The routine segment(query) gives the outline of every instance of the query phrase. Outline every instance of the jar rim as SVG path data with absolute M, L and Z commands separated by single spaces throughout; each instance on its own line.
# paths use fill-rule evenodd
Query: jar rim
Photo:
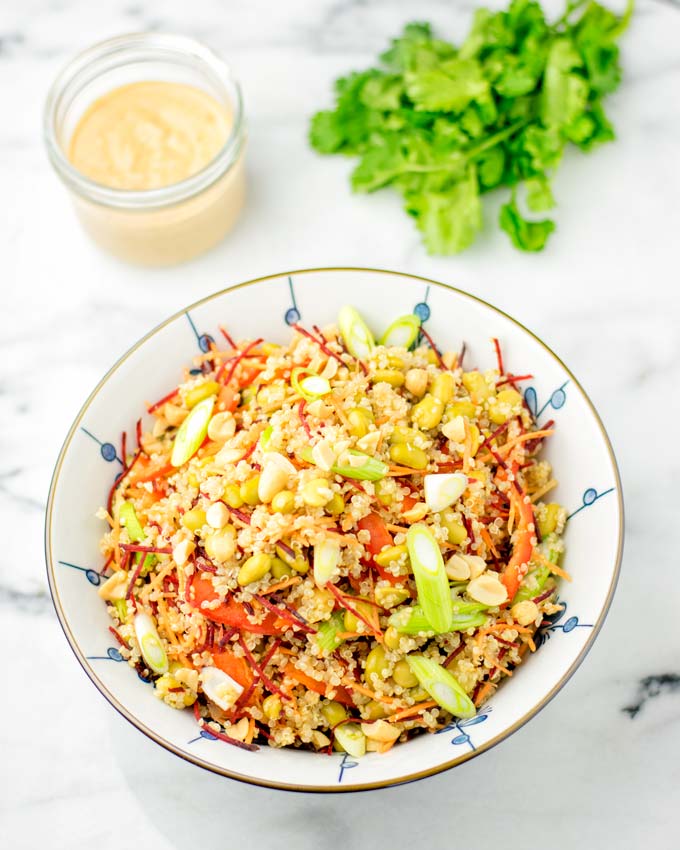
M 245 126 L 241 88 L 226 62 L 213 50 L 194 38 L 174 33 L 126 33 L 97 43 L 76 55 L 60 71 L 47 94 L 43 114 L 43 133 L 49 159 L 59 176 L 72 190 L 96 203 L 122 209 L 151 209 L 178 203 L 202 192 L 227 172 L 237 159 L 243 145 Z M 150 49 L 169 61 L 182 57 L 197 60 L 216 76 L 221 83 L 233 89 L 232 107 L 233 121 L 230 133 L 219 152 L 204 168 L 184 180 L 154 189 L 134 190 L 110 187 L 92 180 L 73 166 L 66 155 L 57 135 L 57 114 L 67 87 L 84 75 L 97 62 L 110 58 L 130 48 Z

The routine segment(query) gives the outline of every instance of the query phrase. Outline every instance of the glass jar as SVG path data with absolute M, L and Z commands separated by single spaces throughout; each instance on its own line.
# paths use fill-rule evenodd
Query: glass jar
M 215 246 L 235 224 L 245 201 L 244 151 L 246 135 L 240 87 L 227 66 L 212 50 L 191 38 L 169 34 L 141 33 L 120 36 L 95 45 L 77 56 L 60 73 L 48 94 L 44 114 L 44 133 L 49 157 L 58 175 L 70 191 L 77 214 L 84 228 L 101 247 L 124 260 L 145 265 L 168 265 L 185 261 Z M 189 84 L 206 91 L 228 110 L 232 118 L 231 131 L 217 156 L 199 172 L 180 182 L 160 188 L 145 190 L 122 190 L 96 183 L 74 168 L 66 154 L 70 139 L 82 115 L 92 102 L 114 89 L 128 83 L 158 81 Z

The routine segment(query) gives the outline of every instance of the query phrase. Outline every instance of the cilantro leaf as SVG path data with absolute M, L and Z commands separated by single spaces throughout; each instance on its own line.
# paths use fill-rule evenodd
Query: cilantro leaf
M 537 221 L 529 221 L 522 216 L 516 203 L 514 194 L 511 201 L 503 205 L 500 212 L 499 221 L 500 227 L 508 233 L 514 245 L 521 250 L 532 252 L 542 251 L 545 246 L 548 236 L 556 229 L 553 221 L 548 219 Z
M 525 180 L 527 206 L 531 211 L 538 212 L 545 211 L 551 209 L 555 203 L 549 183 L 544 174 Z
M 466 178 L 456 183 L 446 192 L 430 192 L 406 198 L 406 210 L 416 217 L 416 222 L 423 235 L 423 240 L 430 253 L 447 255 L 458 253 L 469 246 L 482 226 L 482 210 L 475 170 L 471 167 Z
M 471 102 L 488 96 L 489 84 L 483 75 L 481 65 L 475 60 L 463 60 L 456 58 L 441 63 L 439 68 L 410 72 L 405 75 L 407 94 L 414 103 L 417 110 L 423 110 L 443 112 L 462 112 Z

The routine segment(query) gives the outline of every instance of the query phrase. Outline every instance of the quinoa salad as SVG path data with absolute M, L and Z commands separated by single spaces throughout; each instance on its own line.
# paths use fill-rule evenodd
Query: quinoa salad
M 533 638 L 545 617 L 559 610 L 555 595 L 559 578 L 571 580 L 560 566 L 566 511 L 546 498 L 556 484 L 550 465 L 538 457 L 554 423 L 539 429 L 518 388 L 530 376 L 507 373 L 498 339 L 493 339 L 498 368 L 479 372 L 462 351 L 440 351 L 415 314 L 399 317 L 377 339 L 354 307 L 342 308 L 336 325 L 308 329 L 294 324 L 288 344 L 233 338 L 226 330 L 182 377 L 180 385 L 147 408 L 148 431 L 138 421 L 135 446 L 123 434 L 121 452 L 124 466 L 98 516 L 108 524 L 101 541 L 104 582 L 100 587 L 122 655 L 169 708 L 192 711 L 199 725 L 217 738 L 238 747 L 301 747 L 321 752 L 382 753 L 420 732 L 435 732 L 458 718 L 470 718 L 536 647 Z

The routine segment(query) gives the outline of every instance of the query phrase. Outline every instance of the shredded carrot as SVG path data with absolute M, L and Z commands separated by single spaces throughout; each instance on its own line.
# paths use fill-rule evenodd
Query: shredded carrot
M 411 706 L 396 712 L 388 717 L 387 720 L 391 722 L 396 722 L 413 714 L 418 714 L 439 704 L 433 700 L 428 700 Z
M 171 643 L 179 647 L 179 641 L 174 631 L 170 626 L 168 619 L 168 614 L 167 607 L 163 599 L 157 600 L 158 610 L 158 622 L 166 627 L 163 630 L 165 634 L 169 637 Z
M 570 574 L 543 556 L 540 551 L 536 549 L 533 554 L 534 558 L 542 563 L 549 568 L 551 572 L 567 581 L 571 582 L 572 578 Z
M 488 548 L 495 558 L 499 559 L 500 557 L 499 553 L 494 545 L 490 535 L 486 528 L 482 527 L 480 530 L 480 534 Z
M 530 498 L 532 502 L 536 502 L 536 501 L 558 485 L 558 483 L 555 479 L 551 479 L 541 488 L 533 493 Z
M 332 393 L 325 397 L 334 407 L 339 418 L 344 425 L 349 428 L 350 427 L 350 423 L 344 410 L 342 406 L 342 402 Z
M 419 474 L 419 470 L 407 467 L 395 465 L 390 465 L 389 470 L 386 476 L 395 477 Z
M 343 640 L 351 639 L 363 636 L 357 632 L 336 632 L 336 638 Z
M 364 695 L 376 701 L 385 703 L 390 705 L 399 701 L 389 696 L 381 696 L 372 691 L 349 678 L 344 678 L 341 680 L 343 685 Z
M 496 687 L 495 683 L 490 682 L 486 682 L 479 692 L 474 702 L 475 706 L 478 707 L 485 701 L 487 697 L 491 695 L 494 691 Z
M 554 433 L 554 429 L 545 429 L 536 431 L 523 433 L 509 440 L 498 450 L 505 458 L 514 446 L 523 442 L 549 436 Z
M 386 524 L 386 527 L 389 531 L 407 533 L 409 529 L 408 527 L 391 524 Z
M 271 586 L 260 591 L 260 595 L 267 595 L 286 588 L 299 584 L 302 580 L 301 576 L 290 576 Z

